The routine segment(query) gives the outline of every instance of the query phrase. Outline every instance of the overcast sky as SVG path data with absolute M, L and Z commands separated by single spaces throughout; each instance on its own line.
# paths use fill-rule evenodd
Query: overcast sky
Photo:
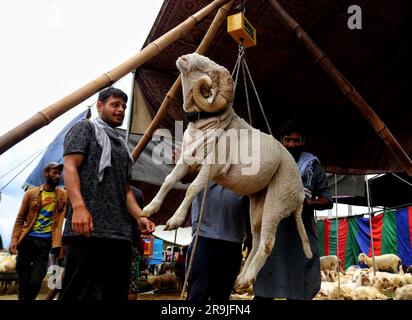
M 0 58 L 0 90 L 1 96 L 0 135 L 4 134 L 32 116 L 36 113 L 104 73 L 112 69 L 138 52 L 146 39 L 164 0 L 143 1 L 139 0 L 73 0 L 69 1 L 57 0 L 14 0 L 0 2 L 0 33 L 1 49 Z M 73 118 L 96 100 L 95 96 L 55 120 L 50 125 L 39 130 L 0 156 L 0 177 L 8 171 L 38 151 L 44 149 L 54 138 L 57 133 Z M 39 157 L 2 191 L 0 205 L 0 233 L 3 239 L 4 245 L 8 245 L 15 218 L 23 195 L 22 184 L 37 164 Z M 131 74 L 114 84 L 129 94 L 131 89 Z M 10 174 L 0 179 L 0 189 L 27 164 L 27 162 Z

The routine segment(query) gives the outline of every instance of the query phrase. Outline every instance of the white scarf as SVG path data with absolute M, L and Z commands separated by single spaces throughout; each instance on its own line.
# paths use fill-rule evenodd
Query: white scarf
M 99 182 L 103 180 L 104 173 L 104 169 L 111 166 L 111 147 L 110 138 L 121 142 L 124 146 L 127 151 L 129 159 L 128 160 L 128 172 L 129 172 L 134 162 L 132 158 L 125 140 L 123 138 L 115 129 L 110 126 L 99 117 L 94 118 L 91 122 L 94 126 L 95 129 L 96 139 L 99 145 L 102 149 L 102 152 L 99 165 L 98 178 Z

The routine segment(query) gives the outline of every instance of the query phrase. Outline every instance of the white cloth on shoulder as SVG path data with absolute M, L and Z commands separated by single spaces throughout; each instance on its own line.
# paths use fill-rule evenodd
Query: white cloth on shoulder
M 129 173 L 134 162 L 132 158 L 125 140 L 123 138 L 114 128 L 110 126 L 104 121 L 99 117 L 97 117 L 91 121 L 95 129 L 96 138 L 99 145 L 102 149 L 102 152 L 99 165 L 98 178 L 99 181 L 102 181 L 104 176 L 104 169 L 111 166 L 111 152 L 112 148 L 111 145 L 110 138 L 121 142 L 124 146 L 127 151 L 129 156 L 128 167 Z

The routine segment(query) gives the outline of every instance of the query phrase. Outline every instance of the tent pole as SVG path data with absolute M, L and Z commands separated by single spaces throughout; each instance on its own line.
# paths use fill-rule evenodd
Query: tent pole
M 214 10 L 227 3 L 230 0 L 215 0 L 208 5 L 148 45 L 135 55 L 110 71 L 107 72 L 60 100 L 40 111 L 30 118 L 15 128 L 0 136 L 0 155 L 25 138 L 42 127 L 47 125 L 55 119 L 66 112 L 79 104 L 104 88 L 113 84 L 124 76 L 129 73 L 155 56 L 190 30 L 200 21 L 210 14 Z
M 321 49 L 305 31 L 282 7 L 277 0 L 268 0 L 278 17 L 287 30 L 293 32 L 298 39 L 303 43 L 305 47 L 318 63 L 333 80 L 344 94 L 349 99 L 372 126 L 376 132 L 382 139 L 396 158 L 400 163 L 409 176 L 412 176 L 412 161 L 411 159 L 384 123 L 369 105 L 345 77 L 337 68 L 328 57 L 325 52 Z
M 335 204 L 336 208 L 335 213 L 336 213 L 335 217 L 336 229 L 336 255 L 338 258 L 338 296 L 340 299 L 341 295 L 341 287 L 340 276 L 341 266 L 339 262 L 340 261 L 339 254 L 339 228 L 338 209 L 338 197 L 337 178 L 337 174 L 334 174 L 335 190 Z
M 131 154 L 133 159 L 136 161 L 139 157 L 150 140 L 154 132 L 158 127 L 160 122 L 165 118 L 167 114 L 167 110 L 171 103 L 175 98 L 181 88 L 181 80 L 179 76 L 170 89 L 166 95 L 160 107 L 148 128 L 146 130 L 139 142 L 134 149 Z M 229 10 L 233 3 L 233 0 L 228 3 L 220 8 L 217 13 L 208 30 L 200 44 L 197 49 L 196 52 L 200 54 L 204 54 L 210 45 L 219 28 L 226 17 Z
M 367 193 L 368 211 L 369 219 L 370 235 L 371 241 L 372 261 L 374 277 L 376 274 L 375 256 L 374 247 L 373 230 L 372 225 L 372 221 L 371 204 L 370 193 L 369 182 L 367 176 L 368 175 L 365 175 L 366 189 Z
M 171 270 L 174 271 L 175 269 L 175 261 L 174 263 L 175 254 L 174 249 L 176 245 L 177 233 L 179 228 L 178 227 L 175 231 L 174 242 L 173 241 L 172 251 L 171 266 Z

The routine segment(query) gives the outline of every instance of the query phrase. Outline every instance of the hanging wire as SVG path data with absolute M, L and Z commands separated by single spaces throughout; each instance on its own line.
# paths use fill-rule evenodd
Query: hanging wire
M 235 74 L 234 82 L 233 95 L 233 96 L 235 95 L 238 79 L 239 72 L 240 68 L 241 62 L 244 58 L 245 49 L 243 45 L 243 43 L 242 39 L 238 47 L 238 57 L 231 75 L 233 79 L 233 75 Z
M 252 121 L 251 109 L 250 107 L 248 91 L 246 78 L 244 75 L 243 79 L 244 79 L 244 83 L 245 93 L 247 105 L 249 119 L 249 123 L 252 127 L 253 126 Z M 245 74 L 245 68 L 243 62 L 242 64 L 242 70 L 243 74 Z
M 245 59 L 243 59 L 243 64 L 244 62 L 245 67 L 251 83 L 255 93 L 258 103 L 262 113 L 267 127 L 270 134 L 273 136 L 273 134 L 264 110 L 261 102 L 256 88 L 252 78 L 247 64 Z
M 10 180 L 0 189 L 0 192 L 2 192 L 10 183 L 26 169 L 33 161 L 37 159 L 37 157 L 41 155 L 44 150 L 45 151 L 47 148 L 46 146 L 42 151 L 42 152 L 40 152 L 20 171 Z
M 6 176 L 20 166 L 31 158 L 35 155 L 44 151 L 44 149 L 42 150 L 40 150 L 31 155 L 27 158 L 21 162 L 11 169 L 1 176 L 0 175 L 0 179 L 1 179 Z
M 238 56 L 237 60 L 233 69 L 231 75 L 234 80 L 233 96 L 235 96 L 240 68 L 241 65 L 244 79 L 244 83 L 246 95 L 247 108 L 248 108 L 249 122 L 252 126 L 252 118 L 249 98 L 247 86 L 247 81 L 246 76 L 248 76 L 259 105 L 261 111 L 263 116 L 269 133 L 273 136 L 271 128 L 262 104 L 252 77 L 245 58 L 245 49 L 243 45 L 243 41 L 241 40 L 239 45 Z

